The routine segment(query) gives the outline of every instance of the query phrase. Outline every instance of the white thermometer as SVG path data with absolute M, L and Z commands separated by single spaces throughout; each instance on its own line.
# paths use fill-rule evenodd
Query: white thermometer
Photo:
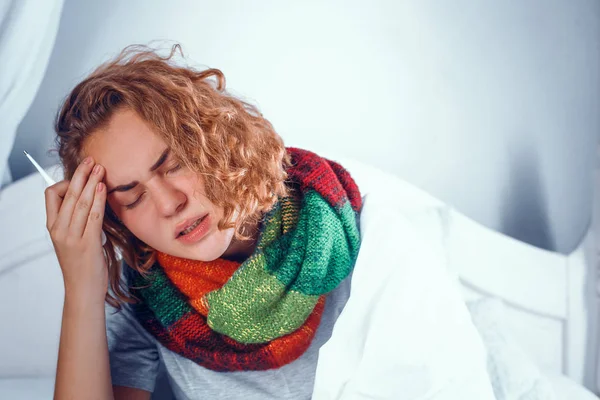
M 38 171 L 41 174 L 48 186 L 54 185 L 56 183 L 45 171 L 32 157 L 30 154 L 25 151 L 24 152 L 24 153 Z M 104 231 L 102 231 L 102 246 L 103 244 L 103 247 L 107 240 Z

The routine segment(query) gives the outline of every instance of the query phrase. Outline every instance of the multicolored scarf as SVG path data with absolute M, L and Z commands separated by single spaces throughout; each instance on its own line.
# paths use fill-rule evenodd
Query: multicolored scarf
M 293 164 L 287 171 L 291 183 L 300 189 L 301 199 L 294 196 L 282 198 L 270 212 L 265 215 L 256 251 L 242 264 L 222 259 L 206 262 L 190 260 L 159 253 L 157 262 L 150 270 L 150 278 L 146 279 L 137 273 L 129 272 L 132 293 L 141 300 L 134 307 L 135 314 L 144 327 L 165 347 L 207 368 L 218 371 L 263 370 L 277 368 L 295 360 L 303 354 L 309 346 L 319 325 L 324 308 L 326 294 L 336 288 L 353 268 L 360 246 L 358 215 L 362 202 L 359 190 L 347 171 L 338 164 L 304 150 L 288 148 Z

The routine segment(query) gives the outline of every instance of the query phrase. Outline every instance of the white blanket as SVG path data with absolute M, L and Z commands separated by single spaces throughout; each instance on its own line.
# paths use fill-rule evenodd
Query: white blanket
M 353 275 L 350 298 L 335 326 L 331 338 L 320 350 L 313 399 L 409 399 L 462 400 L 466 399 L 491 400 L 494 396 L 486 373 L 484 348 L 454 281 L 447 273 L 443 255 L 443 245 L 432 240 L 430 233 L 423 231 L 422 226 L 440 226 L 435 210 L 430 208 L 405 214 L 384 195 L 371 192 L 366 196 L 361 218 L 362 246 Z

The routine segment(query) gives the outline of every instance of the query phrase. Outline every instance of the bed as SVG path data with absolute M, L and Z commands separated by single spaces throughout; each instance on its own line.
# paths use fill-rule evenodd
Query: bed
M 596 388 L 595 365 L 598 349 L 596 341 L 596 276 L 593 231 L 589 232 L 580 245 L 572 254 L 562 255 L 536 248 L 486 228 L 428 194 L 393 176 L 356 161 L 330 156 L 341 161 L 351 172 L 360 186 L 365 188 L 382 187 L 401 200 L 406 210 L 428 207 L 437 213 L 450 273 L 455 274 L 461 288 L 465 303 L 476 307 L 485 298 L 501 303 L 503 325 L 531 363 L 551 383 L 557 399 L 593 399 Z M 4 236 L 0 249 L 0 317 L 3 322 L 0 331 L 0 398 L 25 399 L 29 400 L 51 398 L 59 335 L 63 291 L 62 278 L 45 227 L 44 182 L 39 174 L 33 174 L 4 188 L 0 194 L 0 223 L 9 234 Z M 60 168 L 54 167 L 47 170 L 56 180 L 61 178 Z

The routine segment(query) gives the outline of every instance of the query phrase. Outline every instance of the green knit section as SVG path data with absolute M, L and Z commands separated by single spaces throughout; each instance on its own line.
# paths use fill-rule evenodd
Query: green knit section
M 281 231 L 282 210 L 281 201 L 274 206 L 274 208 L 265 216 L 263 224 L 263 228 L 258 241 L 256 250 L 260 250 L 272 244 L 275 240 L 279 238 L 282 232 Z
M 264 269 L 265 259 L 261 252 L 256 252 L 235 274 L 221 289 L 207 294 L 209 312 L 207 322 L 212 329 L 242 343 L 264 343 L 292 332 L 304 323 L 313 310 L 318 300 L 319 296 L 310 296 L 287 289 L 283 283 Z
M 153 267 L 150 271 L 150 275 L 147 281 L 139 274 L 134 281 L 134 286 L 147 286 L 150 280 L 153 283 L 148 287 L 138 291 L 161 324 L 166 327 L 170 326 L 181 318 L 186 313 L 192 310 L 185 298 L 174 285 L 171 285 L 169 279 L 161 268 Z
M 275 241 L 281 239 L 282 235 L 287 234 L 290 230 L 294 229 L 297 224 L 300 205 L 298 201 L 291 197 L 286 197 L 281 199 L 267 215 L 265 219 L 264 225 L 257 245 L 257 249 L 263 249 L 274 244 Z
M 314 190 L 305 193 L 301 203 L 291 198 L 285 198 L 266 216 L 256 252 L 240 267 L 223 287 L 207 295 L 209 307 L 208 324 L 214 330 L 243 343 L 263 343 L 294 331 L 308 318 L 320 296 L 334 289 L 349 273 L 354 265 L 360 243 L 356 214 L 348 201 L 338 211 Z
M 272 242 L 264 248 L 266 263 L 265 268 L 290 289 L 309 295 L 320 295 L 332 291 L 347 276 L 353 267 L 360 244 L 360 237 L 356 220 L 356 215 L 348 201 L 339 211 L 327 203 L 316 191 L 308 191 L 304 197 L 296 227 L 285 235 L 281 236 L 277 242 Z M 282 207 L 273 218 L 274 224 L 286 219 L 286 210 Z M 289 213 L 298 212 L 290 208 Z M 272 222 L 268 218 L 268 225 Z

